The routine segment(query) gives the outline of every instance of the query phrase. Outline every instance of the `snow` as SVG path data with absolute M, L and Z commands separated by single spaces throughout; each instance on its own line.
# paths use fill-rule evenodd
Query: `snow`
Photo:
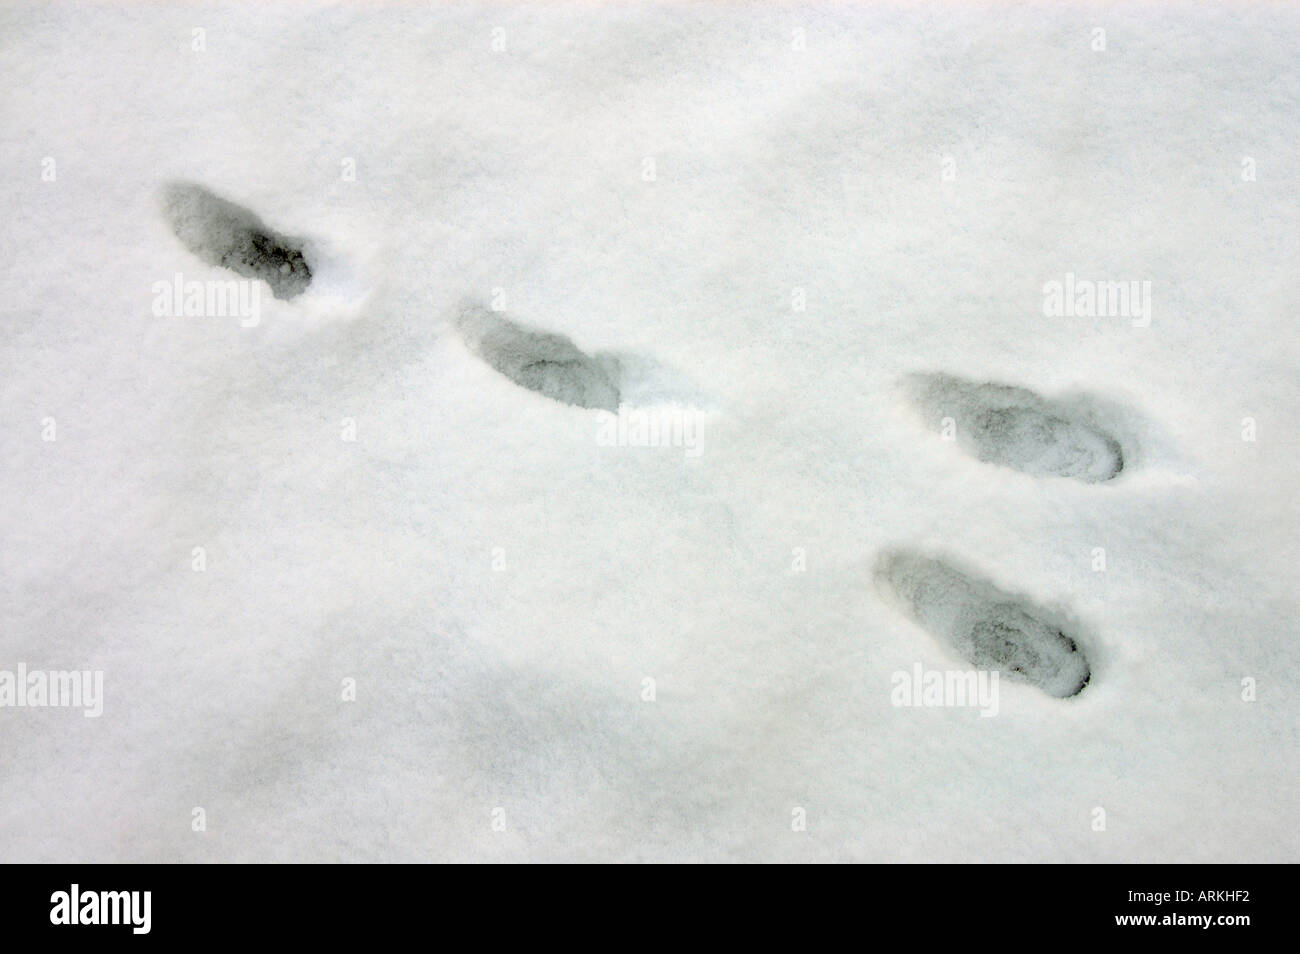
M 583 860 L 1295 861 L 1297 539 L 1299 12 L 1287 4 L 1107 5 L 143 5 L 58 3 L 0 8 L 4 194 L 0 432 L 0 667 L 103 671 L 103 716 L 55 708 L 0 708 L 0 859 L 8 861 Z M 971 666 L 886 597 L 872 576 L 881 554 L 925 553 L 1070 629 L 1092 669 L 1087 688 L 1067 699 L 1004 679 L 997 711 L 891 705 L 891 674 Z M 241 277 L 194 255 L 170 228 L 162 197 L 171 182 L 195 183 L 305 246 L 310 286 L 283 300 L 261 285 L 260 320 L 153 314 L 154 284 Z M 905 386 L 916 375 L 1024 390 L 1032 407 L 1087 408 L 1090 447 L 1123 446 L 1123 470 L 1091 483 L 945 439 Z M 1065 280 L 1150 282 L 1151 319 L 1045 315 L 1044 286 Z M 504 374 L 456 330 L 467 306 L 494 315 L 516 343 L 558 342 L 568 365 Z M 630 413 L 688 419 L 699 442 L 608 440 L 610 386 Z M 573 372 L 604 396 L 565 404 Z

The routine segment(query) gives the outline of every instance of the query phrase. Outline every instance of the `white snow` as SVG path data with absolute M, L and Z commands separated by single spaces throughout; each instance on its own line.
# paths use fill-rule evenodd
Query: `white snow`
M 1300 11 L 1286 4 L 1087 5 L 135 5 L 63 2 L 0 7 L 0 154 L 5 221 L 0 231 L 0 669 L 103 670 L 103 716 L 56 708 L 0 708 L 0 861 L 494 860 L 1296 861 L 1297 520 Z M 1003 680 L 998 712 L 891 705 L 891 674 L 968 665 L 879 593 L 872 565 L 896 547 L 941 555 L 1072 625 L 1093 670 L 1088 688 L 1069 700 Z M 1098 484 L 982 463 L 920 421 L 903 385 L 910 375 L 953 375 L 1107 409 L 1126 467 Z M 313 284 L 293 300 L 261 295 L 261 321 L 152 314 L 154 283 L 236 278 L 194 257 L 169 229 L 158 196 L 169 181 L 195 182 L 308 244 Z M 603 412 L 560 403 L 509 381 L 464 345 L 453 325 L 467 300 L 591 355 L 621 356 L 623 398 L 642 410 L 696 414 L 699 450 L 597 439 Z M 1081 280 L 1151 282 L 1151 321 L 1044 315 L 1045 283 Z

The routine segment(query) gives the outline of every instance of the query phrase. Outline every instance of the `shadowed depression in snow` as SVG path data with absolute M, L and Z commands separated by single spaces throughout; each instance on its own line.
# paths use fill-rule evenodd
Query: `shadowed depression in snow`
M 1009 677 L 1032 683 L 1050 696 L 1062 698 L 1076 695 L 1089 683 L 1090 666 L 1074 640 L 1046 619 L 1046 613 L 982 580 L 971 577 L 944 562 L 910 552 L 896 550 L 881 557 L 875 571 L 876 580 L 922 626 L 949 649 L 979 668 L 1000 670 Z
M 559 402 L 585 408 L 617 412 L 620 402 L 616 362 L 587 355 L 565 336 L 531 330 L 478 305 L 464 306 L 456 320 L 456 329 L 467 347 L 491 367 L 516 384 Z
M 229 269 L 241 275 L 267 282 L 276 298 L 289 299 L 301 294 L 310 284 L 312 272 L 303 254 L 302 241 L 279 234 L 267 227 L 254 213 L 195 184 L 176 182 L 167 185 L 162 192 L 162 209 L 171 229 L 186 248 L 208 264 Z
M 1048 400 L 1029 390 L 997 384 L 974 382 L 943 374 L 914 376 L 907 383 L 912 400 L 931 428 L 952 438 L 963 451 L 980 460 L 1039 476 L 1062 476 L 1090 483 L 1109 481 L 1124 469 L 1124 456 L 1119 440 L 1088 419 L 1087 408 L 1081 403 Z

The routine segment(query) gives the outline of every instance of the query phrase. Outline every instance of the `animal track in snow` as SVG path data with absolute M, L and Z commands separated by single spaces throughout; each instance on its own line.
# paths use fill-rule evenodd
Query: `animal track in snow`
M 931 428 L 953 439 L 964 451 L 979 459 L 1034 475 L 1057 475 L 1092 483 L 1110 480 L 1122 471 L 1125 461 L 1120 441 L 1093 420 L 1090 406 L 1084 399 L 1052 401 L 1026 389 L 989 383 L 978 383 L 943 374 L 914 376 L 907 384 L 912 400 Z
M 617 358 L 587 355 L 566 336 L 532 330 L 478 305 L 464 305 L 455 321 L 455 327 L 466 346 L 486 363 L 514 383 L 559 402 L 586 408 L 618 412 L 621 397 L 618 383 L 619 369 Z
M 909 551 L 894 551 L 881 556 L 875 570 L 875 579 L 925 630 L 976 667 L 998 670 L 1012 678 L 1030 682 L 1049 695 L 1060 698 L 1075 696 L 1088 684 L 1091 671 L 1087 660 L 1076 644 L 1043 611 L 979 578 L 972 577 L 944 562 Z
M 301 294 L 311 282 L 312 271 L 303 254 L 303 244 L 301 240 L 282 235 L 269 228 L 251 211 L 220 197 L 203 187 L 193 183 L 175 182 L 166 186 L 162 193 L 162 209 L 170 227 L 179 240 L 194 254 L 208 264 L 227 268 L 243 276 L 266 281 L 276 298 L 289 299 Z

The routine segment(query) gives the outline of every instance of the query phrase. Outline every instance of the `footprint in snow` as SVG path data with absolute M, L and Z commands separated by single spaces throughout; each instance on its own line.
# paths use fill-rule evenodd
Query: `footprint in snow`
M 1026 389 L 997 384 L 975 382 L 943 374 L 913 376 L 906 384 L 913 403 L 931 428 L 954 440 L 960 448 L 977 459 L 1039 476 L 1056 475 L 1091 483 L 1105 482 L 1117 476 L 1125 466 L 1124 452 L 1118 439 L 1092 419 L 1092 408 L 1085 399 L 1052 401 Z
M 892 551 L 881 556 L 875 570 L 876 583 L 924 628 L 956 654 L 979 668 L 999 671 L 1014 679 L 1035 685 L 1048 695 L 1062 699 L 1076 695 L 1089 683 L 1091 671 L 1087 659 L 1074 640 L 1060 629 L 1045 611 L 978 578 L 966 574 L 947 563 L 910 551 Z
M 227 268 L 241 275 L 267 282 L 276 298 L 290 299 L 302 293 L 312 281 L 312 270 L 303 254 L 303 241 L 277 233 L 266 225 L 251 211 L 225 199 L 196 184 L 175 181 L 163 188 L 161 197 L 162 211 L 171 229 L 184 246 L 207 264 Z
M 617 412 L 620 403 L 617 362 L 588 355 L 563 335 L 532 330 L 480 305 L 468 304 L 463 306 L 455 320 L 455 328 L 468 348 L 492 368 L 516 384 L 557 401 L 579 407 Z

